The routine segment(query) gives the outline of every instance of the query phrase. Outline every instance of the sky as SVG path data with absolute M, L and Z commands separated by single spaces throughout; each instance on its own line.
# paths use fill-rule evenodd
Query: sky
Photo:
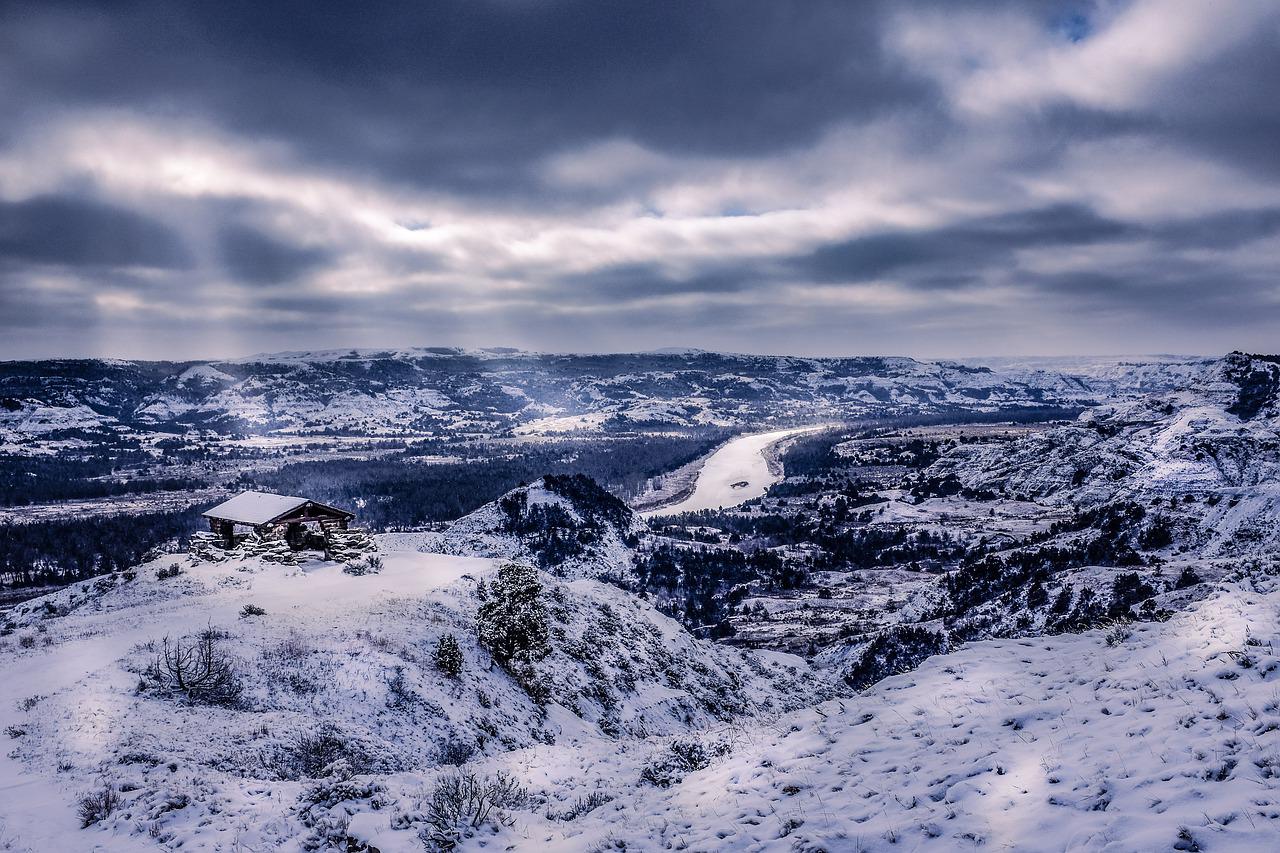
M 97 356 L 183 360 L 313 348 L 405 346 L 512 346 L 545 351 L 631 351 L 675 347 L 814 355 L 898 354 L 928 357 L 1280 351 L 1280 4 L 1269 0 L 1083 2 L 738 0 L 433 0 L 429 2 L 6 2 L 0 17 L 0 359 Z

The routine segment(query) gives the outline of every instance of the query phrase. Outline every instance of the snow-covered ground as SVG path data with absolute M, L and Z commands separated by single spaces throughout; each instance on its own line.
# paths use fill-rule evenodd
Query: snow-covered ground
M 766 453 L 775 444 L 793 436 L 821 429 L 816 426 L 745 435 L 729 441 L 708 457 L 699 472 L 694 490 L 687 498 L 675 504 L 639 513 L 644 518 L 736 506 L 765 494 L 768 488 L 781 479 L 781 474 L 771 471 Z
M 94 765 L 131 735 L 120 714 L 134 676 L 115 665 L 132 648 L 163 637 L 181 637 L 200 627 L 193 619 L 215 626 L 236 626 L 240 609 L 251 602 L 271 613 L 285 614 L 298 624 L 337 623 L 356 613 L 404 596 L 421 596 L 444 588 L 466 574 L 489 575 L 494 569 L 493 560 L 393 552 L 384 554 L 384 572 L 357 578 L 343 573 L 339 564 L 318 562 L 296 569 L 275 566 L 251 573 L 207 565 L 167 583 L 154 582 L 142 599 L 124 594 L 113 608 L 110 595 L 90 594 L 67 625 L 36 619 L 30 624 L 47 629 L 38 633 L 19 632 L 17 638 L 37 635 L 42 641 L 24 652 L 7 644 L 0 651 L 0 729 L 33 730 L 35 717 L 75 735 L 75 739 L 52 747 L 63 760 L 80 758 Z M 140 838 L 81 831 L 75 817 L 75 799 L 92 784 L 73 771 L 37 770 L 20 759 L 24 736 L 8 743 L 0 760 L 0 850 L 33 851 L 132 851 L 146 847 Z M 49 599 L 75 607 L 77 591 L 93 582 L 64 589 Z M 50 709 L 61 704 L 66 715 L 55 722 Z M 24 700 L 41 697 L 30 709 L 23 709 Z M 220 849 L 202 844 L 195 849 Z M 197 725 L 189 734 L 201 734 Z
M 958 652 L 932 658 L 912 673 L 887 679 L 859 696 L 822 704 L 763 725 L 718 732 L 730 752 L 666 789 L 635 783 L 645 756 L 538 748 L 503 757 L 503 764 L 536 785 L 555 786 L 566 799 L 596 790 L 622 795 L 573 824 L 533 819 L 515 832 L 515 849 L 558 851 L 604 850 L 861 851 L 926 850 L 1105 851 L 1112 853 L 1164 850 L 1273 851 L 1280 847 L 1280 583 L 1270 578 L 1229 583 L 1195 608 L 1168 621 L 1073 635 L 972 643 Z
M 452 764 L 544 744 L 598 743 L 598 749 L 626 751 L 630 743 L 803 707 L 831 695 L 799 657 L 739 650 L 695 639 L 674 622 L 619 588 L 585 579 L 565 584 L 541 575 L 551 627 L 550 653 L 535 666 L 542 701 L 492 661 L 476 639 L 477 586 L 495 573 L 498 561 L 422 553 L 426 540 L 408 534 L 378 537 L 383 567 L 377 574 L 349 575 L 337 564 L 316 561 L 294 568 L 247 559 L 213 563 L 183 560 L 177 576 L 159 577 L 175 558 L 159 558 L 130 573 L 100 577 L 23 604 L 7 615 L 16 629 L 0 638 L 0 851 L 247 850 L 332 849 L 318 827 L 342 840 L 352 813 L 385 808 L 366 818 L 384 851 L 420 851 L 422 800 Z M 184 702 L 147 680 L 166 639 L 188 642 L 207 628 L 217 632 L 244 685 L 242 701 L 228 706 Z M 357 777 L 350 785 L 317 767 L 300 769 L 319 737 L 332 734 Z M 78 799 L 107 785 L 122 798 L 119 809 L 83 830 L 76 817 Z M 319 806 L 298 803 L 318 783 L 380 791 L 376 797 Z M 445 675 L 433 664 L 433 651 L 443 636 L 456 636 L 464 663 L 458 676 Z

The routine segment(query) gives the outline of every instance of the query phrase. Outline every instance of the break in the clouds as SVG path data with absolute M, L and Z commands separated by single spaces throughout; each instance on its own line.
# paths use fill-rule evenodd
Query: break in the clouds
M 81 354 L 195 358 L 275 349 L 396 344 L 514 345 L 549 350 L 620 350 L 682 345 L 749 351 L 937 355 L 1274 349 L 1280 321 L 1280 7 L 1270 0 L 1085 2 L 643 2 L 464 0 L 423 3 L 40 3 L 0 5 L 0 358 Z

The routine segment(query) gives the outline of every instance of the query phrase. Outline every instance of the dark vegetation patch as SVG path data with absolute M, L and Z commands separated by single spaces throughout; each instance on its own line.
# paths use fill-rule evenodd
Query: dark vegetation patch
M 56 459 L 5 456 L 0 458 L 0 506 L 22 506 L 68 500 L 95 499 L 125 495 L 194 490 L 206 486 L 204 480 L 187 476 L 166 476 L 156 477 L 141 475 L 135 470 L 122 468 L 122 459 L 105 456 L 97 456 L 85 459 Z
M 143 561 L 152 550 L 176 538 L 181 539 L 197 529 L 200 519 L 196 508 L 187 511 L 131 514 L 40 521 L 0 526 L 0 587 L 33 587 L 69 583 L 112 572 L 126 570 Z
M 914 669 L 929 656 L 949 652 L 950 645 L 945 635 L 912 625 L 902 625 L 890 629 L 876 636 L 859 655 L 844 676 L 846 682 L 855 689 L 861 690 L 885 678 Z
M 563 498 L 571 504 L 573 511 L 558 503 L 529 503 L 527 491 L 517 491 L 502 497 L 499 502 L 505 532 L 521 537 L 537 557 L 541 568 L 550 569 L 584 553 L 603 538 L 610 528 L 626 532 L 631 522 L 631 511 L 624 503 L 583 474 L 549 475 L 541 479 L 547 491 Z M 634 546 L 637 542 L 632 538 L 628 543 Z

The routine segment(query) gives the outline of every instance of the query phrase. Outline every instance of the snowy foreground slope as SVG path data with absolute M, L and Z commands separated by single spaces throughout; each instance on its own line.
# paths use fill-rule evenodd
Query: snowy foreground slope
M 37 601 L 0 650 L 0 723 L 10 735 L 0 765 L 0 850 L 422 850 L 422 824 L 440 780 L 464 773 L 514 780 L 526 796 L 460 840 L 462 850 L 784 850 L 1269 851 L 1280 833 L 1280 579 L 1263 575 L 1226 580 L 1171 620 L 1071 635 L 972 643 L 853 696 L 823 702 L 803 661 L 702 643 L 623 592 L 587 579 L 564 584 L 542 575 L 557 626 L 544 676 L 553 699 L 545 712 L 473 642 L 474 584 L 492 580 L 494 561 L 416 553 L 420 536 L 382 536 L 384 571 L 356 577 L 317 563 L 297 570 L 244 562 L 187 566 L 178 577 L 156 578 L 169 559 L 142 566 L 134 578 L 79 586 Z M 240 709 L 189 705 L 138 687 L 160 638 L 189 636 L 208 625 L 223 630 L 242 667 L 246 692 Z M 465 662 L 460 680 L 445 678 L 424 659 L 445 632 L 457 635 Z M 77 827 L 76 800 L 109 785 L 121 802 L 109 816 L 85 830 Z M 266 614 L 241 617 L 250 602 Z M 319 747 L 323 733 L 343 746 Z
M 720 733 L 730 752 L 668 788 L 635 785 L 645 755 L 591 743 L 570 752 L 542 747 L 502 759 L 533 786 L 621 794 L 571 825 L 535 818 L 517 824 L 508 837 L 517 849 L 875 851 L 907 850 L 1134 851 L 1170 850 L 1274 851 L 1280 838 L 1280 584 L 1269 578 L 1225 584 L 1207 600 L 1164 623 L 1141 623 L 1120 631 L 974 643 L 955 653 L 934 657 L 913 673 L 887 679 L 859 696 L 825 703 L 760 727 L 750 725 Z
M 166 578 L 173 556 L 142 565 L 133 573 L 98 578 L 29 603 L 10 616 L 12 632 L 0 638 L 0 728 L 6 735 L 0 772 L 0 849 L 43 851 L 168 849 L 211 850 L 343 849 L 352 811 L 377 810 L 382 824 L 397 820 L 394 845 L 420 851 L 421 810 L 438 776 L 454 772 L 453 765 L 553 743 L 560 750 L 584 741 L 615 752 L 651 736 L 673 735 L 805 706 L 822 698 L 803 660 L 783 655 L 750 653 L 695 640 L 675 623 L 614 587 L 583 579 L 566 584 L 541 575 L 551 626 L 548 653 L 524 685 L 494 664 L 476 640 L 477 585 L 492 582 L 496 561 L 418 553 L 418 536 L 380 536 L 382 572 L 354 577 L 335 564 L 313 563 L 295 569 L 248 560 L 180 565 L 181 573 Z M 197 704 L 155 687 L 151 670 L 163 654 L 165 638 L 190 644 L 209 629 L 232 658 L 243 692 L 234 703 Z M 119 806 L 88 829 L 79 829 L 78 798 L 110 788 Z M 456 637 L 462 656 L 462 673 L 452 678 L 436 666 L 432 652 L 445 634 Z M 561 793 L 548 789 L 542 801 L 554 802 Z

